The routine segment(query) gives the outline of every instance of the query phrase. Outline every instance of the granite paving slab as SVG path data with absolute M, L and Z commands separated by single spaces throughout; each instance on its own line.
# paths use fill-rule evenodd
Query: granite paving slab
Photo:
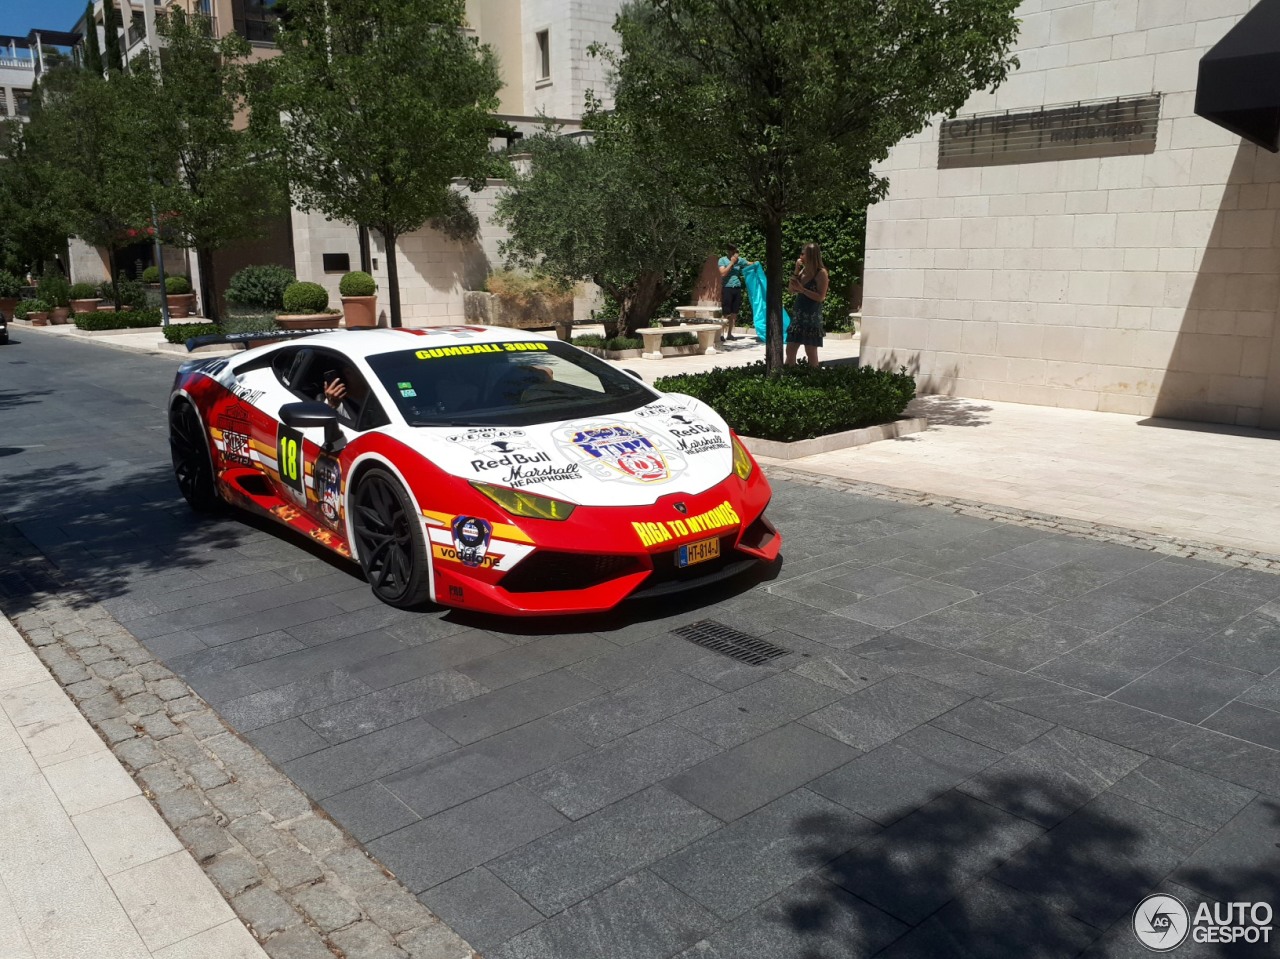
M 1091 948 L 1119 956 L 1124 911 L 1171 874 L 1196 895 L 1279 900 L 1272 843 L 1280 785 L 1278 614 L 1280 575 L 1244 565 L 1270 562 L 1182 541 L 779 470 L 770 514 L 784 535 L 783 563 L 769 574 L 596 617 L 505 621 L 444 610 L 392 611 L 375 601 L 351 565 L 326 561 L 312 544 L 236 512 L 211 519 L 190 514 L 173 489 L 162 417 L 173 357 L 128 357 L 127 371 L 103 369 L 103 347 L 59 339 L 0 355 L 6 391 L 22 393 L 24 416 L 6 418 L 5 514 L 242 733 L 227 744 L 259 758 L 209 795 L 234 810 L 270 760 L 485 954 L 769 958 L 821 955 L 1065 955 Z M 785 645 L 789 655 L 763 668 L 745 666 L 672 635 L 674 627 L 709 618 Z M 0 579 L 0 598 L 23 609 L 44 602 L 19 574 Z M 90 668 L 123 676 L 112 649 L 80 648 Z M 177 784 L 149 766 L 139 776 L 160 795 Z M 120 708 L 86 685 L 85 712 Z M 281 793 L 271 807 L 292 816 L 303 798 Z M 150 763 L 149 751 L 125 745 L 124 753 Z

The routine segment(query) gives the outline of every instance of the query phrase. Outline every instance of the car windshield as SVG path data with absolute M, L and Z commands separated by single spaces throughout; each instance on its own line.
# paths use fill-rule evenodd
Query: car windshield
M 518 426 L 630 411 L 652 402 L 658 396 L 636 379 L 588 353 L 558 341 L 530 341 L 483 343 L 462 342 L 445 346 L 380 354 L 368 357 L 368 363 L 410 426 L 506 425 Z

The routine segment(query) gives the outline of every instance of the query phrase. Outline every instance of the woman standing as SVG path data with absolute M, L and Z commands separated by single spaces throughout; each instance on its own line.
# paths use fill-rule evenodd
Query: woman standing
M 808 366 L 817 368 L 818 364 L 818 348 L 823 344 L 822 305 L 828 290 L 829 276 L 822 260 L 819 243 L 808 243 L 804 247 L 787 290 L 797 294 L 790 327 L 786 339 L 786 365 L 795 365 L 799 346 L 804 345 Z

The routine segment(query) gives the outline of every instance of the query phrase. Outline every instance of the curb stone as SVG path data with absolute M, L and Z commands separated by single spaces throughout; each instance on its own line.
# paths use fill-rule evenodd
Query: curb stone
M 399 881 L 222 720 L 187 684 L 156 660 L 144 646 L 36 550 L 7 520 L 0 516 L 0 608 L 51 671 L 272 959 L 480 959 L 475 951 L 401 885 Z
M 1183 538 L 1051 515 L 1015 507 L 990 505 L 979 502 L 811 472 L 795 467 L 775 463 L 767 465 L 769 477 L 817 487 L 845 491 L 906 504 L 944 509 L 953 513 L 1018 525 L 1190 559 L 1200 560 L 1235 567 L 1280 572 L 1280 555 L 1202 542 Z

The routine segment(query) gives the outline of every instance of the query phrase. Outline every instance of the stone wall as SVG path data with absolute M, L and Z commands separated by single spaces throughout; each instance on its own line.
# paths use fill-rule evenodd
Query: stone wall
M 983 398 L 1250 425 L 1280 426 L 1280 339 L 1275 332 L 1280 299 L 1280 160 L 1192 113 L 1198 60 L 1253 4 L 1252 0 L 1025 0 L 1020 9 L 1019 68 L 997 92 L 974 95 L 961 113 L 976 113 L 1159 92 L 1163 97 L 1156 149 L 1151 154 L 939 170 L 937 125 L 896 147 L 881 170 L 891 179 L 890 196 L 869 213 L 864 312 L 863 359 L 878 366 L 906 365 L 918 372 L 922 390 Z

